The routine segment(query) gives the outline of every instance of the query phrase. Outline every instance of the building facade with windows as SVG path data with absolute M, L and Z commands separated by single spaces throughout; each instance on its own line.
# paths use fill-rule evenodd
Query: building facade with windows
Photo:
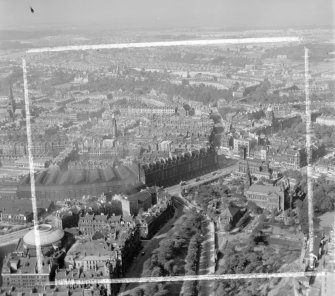
M 249 188 L 245 193 L 247 200 L 256 203 L 260 207 L 264 209 L 271 210 L 277 210 L 281 211 L 285 210 L 288 206 L 289 201 L 288 200 L 288 190 L 282 186 L 262 185 L 256 184 L 252 184 Z
M 146 186 L 169 186 L 174 185 L 184 180 L 187 180 L 214 170 L 218 168 L 218 157 L 216 151 L 210 148 L 202 148 L 202 149 L 184 153 L 182 156 L 175 156 L 159 161 L 152 163 L 142 165 L 144 172 Z
M 272 176 L 272 171 L 269 166 L 269 163 L 266 161 L 258 159 L 244 159 L 239 161 L 239 172 L 247 174 L 249 168 L 250 175 L 257 177 L 258 179 L 263 177 L 269 180 Z

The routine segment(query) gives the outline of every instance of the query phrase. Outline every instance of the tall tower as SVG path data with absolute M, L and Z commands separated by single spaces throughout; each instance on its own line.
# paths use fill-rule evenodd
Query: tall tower
M 59 229 L 63 229 L 62 220 L 59 213 L 58 214 L 57 212 L 56 217 L 54 217 L 53 224 L 51 224 L 55 227 L 53 228 Z
M 244 182 L 246 186 L 250 187 L 252 184 L 252 179 L 250 171 L 250 169 L 249 165 L 248 160 L 245 160 L 247 165 L 246 171 L 245 182 Z
M 266 111 L 266 118 L 273 123 L 275 118 L 274 114 L 273 109 L 269 106 Z
M 7 109 L 9 113 L 11 118 L 12 118 L 13 121 L 15 116 L 14 116 L 16 109 L 16 105 L 15 100 L 13 94 L 12 86 L 10 83 L 9 90 L 9 95 L 8 99 L 9 99 L 8 107 Z
M 112 116 L 112 133 L 115 138 L 117 135 L 117 125 L 116 120 L 114 114 Z
M 117 63 L 115 71 L 115 73 L 118 77 L 120 74 L 120 69 L 118 61 Z
M 267 120 L 269 120 L 271 124 L 271 133 L 272 135 L 274 131 L 275 119 L 274 113 L 272 108 L 269 106 L 266 111 L 266 116 Z

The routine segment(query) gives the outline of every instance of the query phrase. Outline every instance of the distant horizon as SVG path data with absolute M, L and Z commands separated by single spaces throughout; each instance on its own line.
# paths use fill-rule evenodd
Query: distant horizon
M 125 37 L 137 39 L 132 42 L 138 42 L 137 37 L 141 36 L 145 41 L 160 41 L 185 40 L 227 38 L 254 37 L 277 36 L 291 36 L 300 34 L 304 31 L 324 30 L 324 34 L 335 36 L 333 27 L 325 26 L 314 27 L 308 26 L 286 27 L 227 27 L 223 28 L 217 27 L 203 27 L 199 28 L 193 27 L 156 28 L 140 27 L 108 28 L 99 26 L 81 27 L 51 26 L 48 28 L 44 27 L 5 29 L 0 29 L 0 41 L 4 44 L 9 44 L 15 42 L 23 43 L 50 37 L 75 36 L 89 40 L 93 40 L 98 38 L 111 37 L 118 37 L 123 34 Z
M 232 32 L 237 31 L 249 31 L 258 30 L 262 31 L 267 30 L 296 30 L 311 29 L 315 30 L 320 29 L 331 30 L 335 30 L 335 25 L 310 25 L 282 26 L 273 26 L 269 25 L 263 26 L 247 26 L 243 25 L 237 26 L 224 26 L 226 27 L 218 26 L 199 26 L 195 25 L 191 26 L 178 26 L 172 27 L 168 25 L 154 28 L 150 26 L 135 26 L 137 25 L 127 26 L 120 25 L 118 26 L 114 25 L 109 28 L 107 27 L 111 25 L 99 24 L 101 25 L 92 25 L 70 26 L 58 24 L 57 25 L 39 26 L 20 26 L 12 27 L 14 26 L 4 27 L 0 28 L 0 32 L 7 31 L 44 31 L 53 30 L 72 31 L 91 30 L 100 30 L 102 31 L 107 30 L 111 31 L 116 30 L 132 31 L 130 30 L 157 31 L 161 30 L 168 31 L 196 30 L 200 32 L 213 30 L 214 31 Z
M 203 28 L 219 28 L 223 30 L 250 30 L 250 28 L 276 29 L 281 28 L 334 28 L 334 2 L 330 0 L 212 0 L 141 0 L 70 0 L 31 0 L 27 1 L 17 0 L 0 0 L 0 29 L 5 30 L 47 30 L 51 28 L 75 28 L 79 30 L 83 28 L 100 28 L 122 30 L 130 29 L 135 30 L 161 30 L 181 28 L 199 30 Z M 30 7 L 34 9 L 32 13 Z

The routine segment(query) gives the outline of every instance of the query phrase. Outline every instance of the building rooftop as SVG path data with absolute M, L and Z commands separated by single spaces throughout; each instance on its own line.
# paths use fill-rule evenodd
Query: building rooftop
M 97 239 L 99 240 L 94 240 L 80 241 L 76 242 L 67 253 L 67 257 L 72 256 L 76 258 L 84 258 L 87 260 L 91 260 L 86 258 L 93 258 L 104 256 L 108 256 L 111 257 L 116 256 L 116 255 L 115 251 L 112 251 L 110 246 L 108 244 L 104 239 Z
M 32 203 L 30 199 L 0 199 L 0 212 L 3 212 L 9 214 L 16 214 L 14 215 L 21 214 L 28 214 L 33 212 L 32 207 Z M 37 207 L 40 208 L 49 208 L 51 202 L 50 201 L 42 200 L 37 200 Z
M 129 196 L 128 199 L 131 200 L 135 200 L 144 201 L 148 199 L 149 198 L 151 198 L 151 194 L 146 190 L 145 190 L 138 192 Z
M 36 185 L 48 186 L 49 185 L 64 185 L 89 184 L 102 182 L 117 181 L 131 181 L 136 182 L 138 179 L 138 171 L 137 166 L 128 167 L 124 166 L 120 166 L 116 167 L 111 167 L 101 168 L 97 167 L 85 168 L 71 168 L 67 171 L 63 171 L 56 167 L 51 168 L 37 172 L 35 177 Z M 30 179 L 28 174 L 22 181 L 20 185 L 26 185 L 30 184 Z
M 24 243 L 27 245 L 32 246 L 36 246 L 37 242 L 36 235 L 39 236 L 41 246 L 45 246 L 50 245 L 57 242 L 63 238 L 64 236 L 64 231 L 60 229 L 56 229 L 51 226 L 52 225 L 46 224 L 41 224 L 42 225 L 39 225 L 36 234 L 34 229 L 29 231 L 23 238 Z
M 264 194 L 268 194 L 269 195 L 275 193 L 279 195 L 282 195 L 283 193 L 282 187 L 278 186 L 268 185 L 252 184 L 254 185 L 251 185 L 247 191 L 247 192 L 252 193 L 252 192 Z

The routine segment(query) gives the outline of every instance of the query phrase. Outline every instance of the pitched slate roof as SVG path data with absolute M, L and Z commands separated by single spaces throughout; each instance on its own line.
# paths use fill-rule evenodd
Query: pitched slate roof
M 2 212 L 8 214 L 28 214 L 33 212 L 32 207 L 32 203 L 30 199 L 0 199 L 0 212 Z M 49 207 L 51 203 L 50 201 L 41 200 L 37 200 L 37 207 L 40 208 L 49 208 Z
M 220 216 L 225 216 L 234 217 L 241 209 L 241 208 L 235 205 L 230 204 L 221 214 Z
M 65 171 L 63 171 L 56 167 L 49 168 L 36 173 L 35 178 L 36 185 L 44 186 L 53 185 L 73 185 L 86 183 L 90 184 L 102 182 L 129 180 L 133 180 L 135 183 L 138 179 L 138 170 L 137 166 L 133 166 L 129 167 L 125 166 L 120 166 L 116 167 L 109 167 L 102 169 L 97 167 L 89 168 L 71 168 Z M 21 184 L 30 184 L 30 178 L 28 174 L 22 181 Z

